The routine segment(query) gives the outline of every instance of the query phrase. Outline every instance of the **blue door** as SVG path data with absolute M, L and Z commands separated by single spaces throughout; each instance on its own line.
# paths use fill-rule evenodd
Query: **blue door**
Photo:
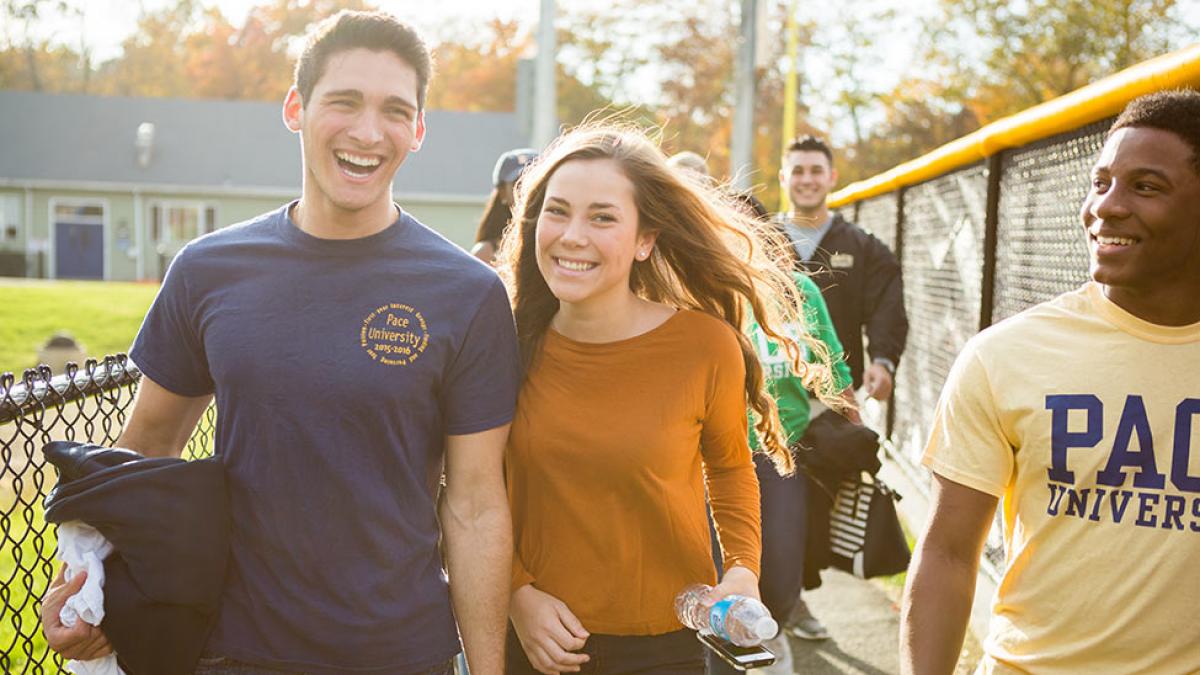
M 56 222 L 55 247 L 56 277 L 75 279 L 103 279 L 103 225 L 99 224 L 75 223 L 67 221 Z

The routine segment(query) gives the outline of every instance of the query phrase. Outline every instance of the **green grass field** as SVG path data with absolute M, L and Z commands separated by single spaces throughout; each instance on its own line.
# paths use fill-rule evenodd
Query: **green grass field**
M 56 331 L 68 331 L 82 344 L 89 357 L 100 358 L 107 354 L 127 351 L 158 288 L 157 284 L 116 282 L 48 281 L 0 278 L 0 373 L 11 371 L 19 377 L 24 369 L 36 365 L 38 348 Z
M 92 358 L 127 351 L 158 288 L 157 284 L 111 282 L 49 281 L 0 278 L 0 372 L 12 372 L 17 376 L 37 362 L 37 349 L 56 331 L 70 332 Z M 0 562 L 0 583 L 6 587 L 5 602 L 0 605 L 0 649 L 4 672 L 37 672 L 34 664 L 47 658 L 33 602 L 43 594 L 53 568 L 54 532 L 44 523 L 40 501 L 56 478 L 52 469 L 37 469 L 25 464 L 26 444 L 14 439 L 15 429 L 11 424 L 0 427 L 0 442 L 14 453 L 0 483 L 0 522 L 4 534 Z M 57 668 L 47 661 L 44 672 L 55 672 Z

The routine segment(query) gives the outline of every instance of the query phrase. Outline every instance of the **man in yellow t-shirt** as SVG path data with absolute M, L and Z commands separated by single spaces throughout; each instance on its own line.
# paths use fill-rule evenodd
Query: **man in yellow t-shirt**
M 1149 95 L 1132 101 L 1114 123 L 1095 166 L 1081 216 L 1090 251 L 1091 283 L 993 326 L 973 338 L 959 356 L 942 393 L 924 460 L 935 476 L 931 515 L 910 567 L 901 624 L 902 673 L 951 673 L 956 664 L 970 611 L 981 549 L 998 503 L 1002 500 L 1007 561 L 995 598 L 980 673 L 1200 673 L 1200 439 L 1200 143 L 1200 93 L 1176 91 Z

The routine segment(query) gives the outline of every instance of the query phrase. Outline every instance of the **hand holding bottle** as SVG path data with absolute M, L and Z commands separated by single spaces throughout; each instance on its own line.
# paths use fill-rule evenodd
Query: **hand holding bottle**
M 756 574 L 746 567 L 734 565 L 728 568 L 717 585 L 712 588 L 706 601 L 706 606 L 710 606 L 728 595 L 736 595 L 748 597 L 761 601 L 759 586 L 759 580 Z
M 730 594 L 720 590 L 721 584 L 714 588 L 701 583 L 686 588 L 676 597 L 675 606 L 678 619 L 688 628 L 713 634 L 738 646 L 747 647 L 754 646 L 777 635 L 778 625 L 767 609 L 757 598 L 757 587 L 755 583 L 754 595 Z M 754 575 L 747 570 L 746 574 Z

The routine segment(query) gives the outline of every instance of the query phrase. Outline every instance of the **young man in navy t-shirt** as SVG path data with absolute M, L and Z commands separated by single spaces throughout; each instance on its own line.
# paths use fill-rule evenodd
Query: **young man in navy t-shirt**
M 505 290 L 495 273 L 402 211 L 391 199 L 391 180 L 409 152 L 418 150 L 425 134 L 423 110 L 430 69 L 429 51 L 413 29 L 385 14 L 344 12 L 319 25 L 301 57 L 282 113 L 287 127 L 301 136 L 304 175 L 301 199 L 274 211 L 192 241 L 176 258 L 130 352 L 144 377 L 120 445 L 148 455 L 178 455 L 212 397 L 218 406 L 216 452 L 227 468 L 232 513 L 232 555 L 220 616 L 197 673 L 273 671 L 385 673 L 448 673 L 461 636 L 473 674 L 501 672 L 511 556 L 511 526 L 502 475 L 503 452 L 520 378 L 514 325 Z M 96 628 L 65 629 L 51 610 L 43 618 L 49 644 L 65 657 L 84 659 L 110 649 Z M 60 584 L 44 603 L 52 610 L 69 588 Z M 438 536 L 444 537 L 450 587 L 442 570 Z M 446 485 L 440 507 L 434 501 L 444 461 Z

